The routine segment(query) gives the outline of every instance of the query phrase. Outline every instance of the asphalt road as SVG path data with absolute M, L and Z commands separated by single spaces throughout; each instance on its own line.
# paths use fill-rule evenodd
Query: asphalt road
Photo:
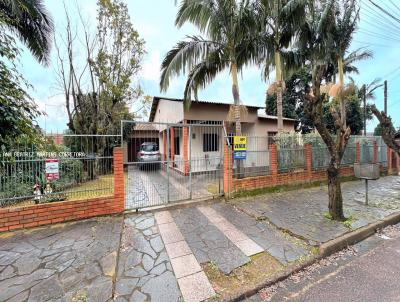
M 270 288 L 265 289 L 245 301 L 251 302 L 266 301 L 305 301 L 310 302 L 331 301 L 339 302 L 360 301 L 364 302 L 373 301 L 400 301 L 400 227 L 382 237 L 374 236 L 359 244 L 343 252 L 326 259 L 303 272 Z

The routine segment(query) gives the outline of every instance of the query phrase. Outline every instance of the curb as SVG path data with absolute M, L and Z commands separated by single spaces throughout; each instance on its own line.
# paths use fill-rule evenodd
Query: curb
M 348 246 L 356 243 L 361 241 L 374 234 L 378 230 L 390 225 L 396 224 L 400 222 L 400 213 L 394 213 L 377 222 L 368 225 L 360 228 L 354 231 L 347 233 L 342 236 L 338 237 L 320 245 L 320 256 L 324 257 L 328 256 Z
M 305 262 L 286 269 L 274 276 L 269 278 L 258 284 L 253 288 L 242 293 L 234 294 L 231 296 L 223 300 L 235 302 L 241 301 L 257 293 L 262 289 L 284 280 L 291 276 L 292 274 L 296 273 L 313 264 L 317 261 L 343 249 L 348 246 L 354 244 L 363 240 L 374 234 L 377 230 L 400 222 L 400 212 L 388 216 L 382 220 L 365 226 L 324 243 L 319 246 L 320 251 L 319 254 L 313 257 Z

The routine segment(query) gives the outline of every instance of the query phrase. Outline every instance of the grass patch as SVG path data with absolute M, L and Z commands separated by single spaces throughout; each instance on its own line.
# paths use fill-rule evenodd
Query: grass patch
M 209 263 L 203 265 L 203 269 L 221 300 L 225 300 L 232 295 L 241 291 L 252 288 L 256 285 L 275 273 L 283 269 L 283 266 L 277 260 L 264 251 L 263 253 L 258 254 L 251 257 L 251 261 L 245 265 L 234 270 L 228 275 L 223 274 L 214 263 L 209 262 Z
M 323 185 L 327 185 L 327 180 L 322 181 L 318 181 L 306 183 L 301 183 L 290 185 L 283 185 L 272 187 L 252 189 L 253 190 L 244 190 L 233 193 L 232 198 L 250 197 L 265 194 L 274 193 L 278 193 L 302 189 L 318 187 Z M 342 182 L 345 182 L 359 180 L 353 176 L 345 176 L 340 178 Z
M 355 221 L 355 218 L 352 216 L 351 216 L 348 218 L 344 221 L 343 220 L 343 225 L 347 228 L 352 229 L 352 225 Z
M 333 219 L 332 215 L 328 212 L 324 212 L 323 215 L 326 219 L 331 220 Z

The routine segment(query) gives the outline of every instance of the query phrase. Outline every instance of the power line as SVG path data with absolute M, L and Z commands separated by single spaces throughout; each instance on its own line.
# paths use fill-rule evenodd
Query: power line
M 374 2 L 375 1 L 369 0 L 369 2 L 384 13 L 400 24 L 400 19 L 396 17 L 389 12 L 385 9 L 383 8 L 379 5 Z

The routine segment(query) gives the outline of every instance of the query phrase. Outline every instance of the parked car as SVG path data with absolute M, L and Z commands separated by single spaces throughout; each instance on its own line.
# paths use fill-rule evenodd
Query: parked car
M 158 144 L 153 142 L 145 142 L 141 144 L 140 149 L 137 156 L 139 164 L 139 168 L 141 169 L 145 168 L 147 171 L 147 169 L 158 168 L 160 167 L 161 155 L 159 149 Z

